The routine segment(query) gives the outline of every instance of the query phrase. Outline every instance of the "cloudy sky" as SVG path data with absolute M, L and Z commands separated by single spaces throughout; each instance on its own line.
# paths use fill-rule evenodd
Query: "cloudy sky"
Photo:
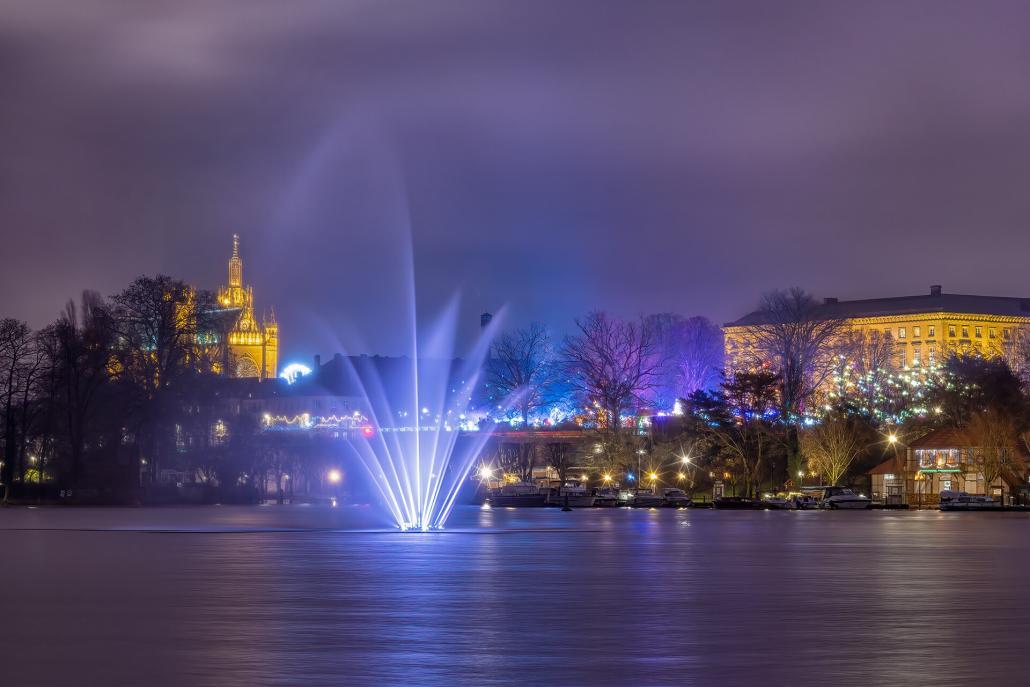
M 1030 6 L 1023 2 L 664 2 L 575 0 L 184 1 L 0 0 L 0 313 L 43 325 L 84 287 L 111 294 L 139 274 L 165 272 L 211 288 L 222 282 L 232 232 L 242 234 L 246 279 L 254 285 L 259 307 L 275 305 L 288 358 L 353 349 L 356 331 L 369 351 L 399 352 L 395 315 L 404 309 L 406 247 L 413 241 L 420 305 L 428 312 L 460 290 L 465 333 L 474 330 L 480 312 L 506 306 L 512 325 L 538 318 L 562 331 L 589 308 L 627 315 L 665 310 L 726 320 L 742 315 L 766 289 L 799 285 L 821 296 L 867 297 L 921 293 L 933 282 L 953 292 L 1030 296 L 1030 40 Z

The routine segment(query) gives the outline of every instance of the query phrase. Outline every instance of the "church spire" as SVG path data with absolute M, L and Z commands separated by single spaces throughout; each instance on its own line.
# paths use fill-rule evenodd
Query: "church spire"
M 242 261 L 239 255 L 239 234 L 233 234 L 233 252 L 229 262 L 229 288 L 238 288 L 242 287 Z

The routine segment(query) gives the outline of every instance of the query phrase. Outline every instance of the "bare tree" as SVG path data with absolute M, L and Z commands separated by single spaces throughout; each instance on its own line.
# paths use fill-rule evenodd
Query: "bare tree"
M 557 370 L 555 355 L 550 336 L 546 329 L 538 323 L 532 323 L 527 327 L 502 334 L 494 341 L 488 366 L 488 382 L 507 406 L 518 410 L 523 426 L 528 426 L 531 413 L 545 407 L 549 404 Z
M 19 435 L 25 433 L 18 420 L 19 404 L 23 396 L 31 386 L 32 382 L 34 351 L 36 340 L 27 324 L 14 319 L 6 318 L 0 321 L 0 412 L 3 418 L 3 450 L 0 456 L 2 463 L 0 470 L 0 482 L 6 487 L 4 491 L 5 497 L 9 493 L 13 478 L 21 444 Z
M 575 322 L 579 333 L 566 337 L 561 354 L 564 368 L 574 389 L 585 402 L 597 406 L 607 429 L 618 437 L 623 415 L 647 404 L 645 395 L 658 381 L 664 362 L 658 355 L 657 336 L 655 330 L 643 319 L 624 321 L 609 317 L 603 312 L 596 311 Z
M 564 484 L 572 467 L 576 453 L 572 445 L 566 442 L 551 442 L 546 445 L 547 451 L 546 457 L 548 466 L 555 470 L 559 481 Z
M 696 391 L 714 388 L 721 378 L 723 363 L 723 338 L 721 329 L 705 317 L 684 318 L 680 315 L 665 313 L 648 316 L 645 321 L 647 326 L 655 332 L 658 362 L 662 363 L 655 386 L 649 395 L 657 407 L 670 409 L 678 399 L 684 399 Z
M 514 475 L 522 482 L 531 482 L 533 469 L 536 461 L 536 455 L 535 446 L 529 442 L 521 442 L 515 443 L 506 441 L 500 443 L 497 448 L 497 462 L 503 474 Z
M 867 435 L 855 421 L 846 417 L 840 416 L 827 418 L 820 424 L 805 430 L 801 435 L 801 447 L 803 456 L 807 459 L 809 468 L 822 475 L 828 485 L 836 485 L 846 474 L 853 462 L 864 451 Z
M 108 325 L 109 313 L 99 294 L 87 290 L 82 296 L 80 308 L 71 300 L 45 341 L 49 366 L 53 369 L 52 382 L 56 390 L 54 397 L 58 402 L 70 463 L 67 484 L 79 486 L 83 470 L 83 457 L 88 436 L 91 431 L 100 392 L 110 379 L 109 372 L 113 360 L 111 354 L 111 331 Z
M 1002 352 L 1012 371 L 1019 379 L 1024 389 L 1030 392 L 1030 327 L 1022 326 L 1013 329 L 1010 334 L 1008 340 L 1004 342 Z
M 760 322 L 747 328 L 747 335 L 752 343 L 753 362 L 757 365 L 769 364 L 780 376 L 780 406 L 788 421 L 800 419 L 805 409 L 805 404 L 833 372 L 833 354 L 849 329 L 846 321 L 821 308 L 814 298 L 799 288 L 784 291 L 774 291 L 764 295 L 759 311 Z
M 1013 446 L 1017 431 L 1015 419 L 1001 408 L 990 407 L 983 411 L 972 414 L 962 434 L 965 442 L 970 448 L 970 456 L 977 471 L 984 479 L 985 493 L 990 494 L 991 487 L 996 480 L 1004 475 L 1013 462 L 1014 456 Z
M 787 474 L 791 474 L 801 467 L 802 461 L 798 436 L 798 426 L 803 418 L 808 403 L 833 372 L 837 347 L 848 330 L 848 322 L 824 306 L 820 306 L 814 298 L 800 288 L 795 287 L 785 291 L 773 291 L 763 296 L 756 323 L 747 327 L 746 336 L 750 343 L 749 367 L 771 367 L 780 377 L 779 409 L 785 429 L 784 440 L 787 452 Z

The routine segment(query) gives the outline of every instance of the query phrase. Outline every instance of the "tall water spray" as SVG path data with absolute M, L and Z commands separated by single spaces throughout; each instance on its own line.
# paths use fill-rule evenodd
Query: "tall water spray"
M 319 135 L 298 168 L 280 206 L 276 226 L 291 226 L 291 231 L 271 234 L 283 252 L 318 250 L 322 259 L 340 264 L 336 292 L 363 296 L 343 299 L 348 317 L 324 324 L 334 334 L 343 350 L 373 350 L 384 341 L 392 348 L 399 338 L 407 341 L 405 368 L 362 357 L 343 358 L 350 389 L 358 389 L 363 408 L 361 431 L 351 431 L 349 440 L 389 515 L 399 529 L 424 531 L 443 527 L 474 462 L 490 434 L 476 431 L 468 412 L 489 351 L 490 340 L 499 318 L 482 330 L 463 360 L 456 359 L 456 336 L 459 311 L 457 297 L 450 302 L 436 321 L 424 325 L 418 316 L 419 291 L 415 279 L 415 244 L 402 165 L 388 132 L 382 130 L 377 119 L 367 119 L 352 108 L 345 108 L 329 129 Z M 343 228 L 337 241 L 321 241 L 326 223 Z M 307 289 L 324 291 L 319 274 L 308 275 Z M 361 260 L 359 268 L 350 269 L 350 261 Z M 374 285 L 367 275 L 377 275 Z
M 399 529 L 423 531 L 443 528 L 474 463 L 489 436 L 489 432 L 479 432 L 469 413 L 489 350 L 494 323 L 483 328 L 469 354 L 463 359 L 455 358 L 455 336 L 457 328 L 458 306 L 455 298 L 435 324 L 422 330 L 413 323 L 413 351 L 406 369 L 387 373 L 370 358 L 349 359 L 349 373 L 355 386 L 363 393 L 369 425 L 367 433 L 351 442 L 381 499 Z

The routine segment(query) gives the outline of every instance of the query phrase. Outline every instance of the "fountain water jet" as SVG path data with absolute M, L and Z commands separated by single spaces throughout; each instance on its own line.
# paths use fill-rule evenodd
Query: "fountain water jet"
M 413 345 L 409 368 L 398 374 L 384 373 L 371 358 L 348 359 L 352 384 L 361 391 L 372 430 L 351 440 L 351 444 L 396 526 L 403 531 L 429 531 L 443 528 L 473 465 L 489 436 L 489 432 L 480 432 L 471 425 L 468 412 L 488 354 L 493 332 L 501 318 L 497 318 L 481 331 L 468 357 L 463 360 L 454 358 L 455 340 L 459 308 L 455 297 L 435 324 L 426 330 L 428 337 L 420 337 L 419 327 L 413 327 Z

